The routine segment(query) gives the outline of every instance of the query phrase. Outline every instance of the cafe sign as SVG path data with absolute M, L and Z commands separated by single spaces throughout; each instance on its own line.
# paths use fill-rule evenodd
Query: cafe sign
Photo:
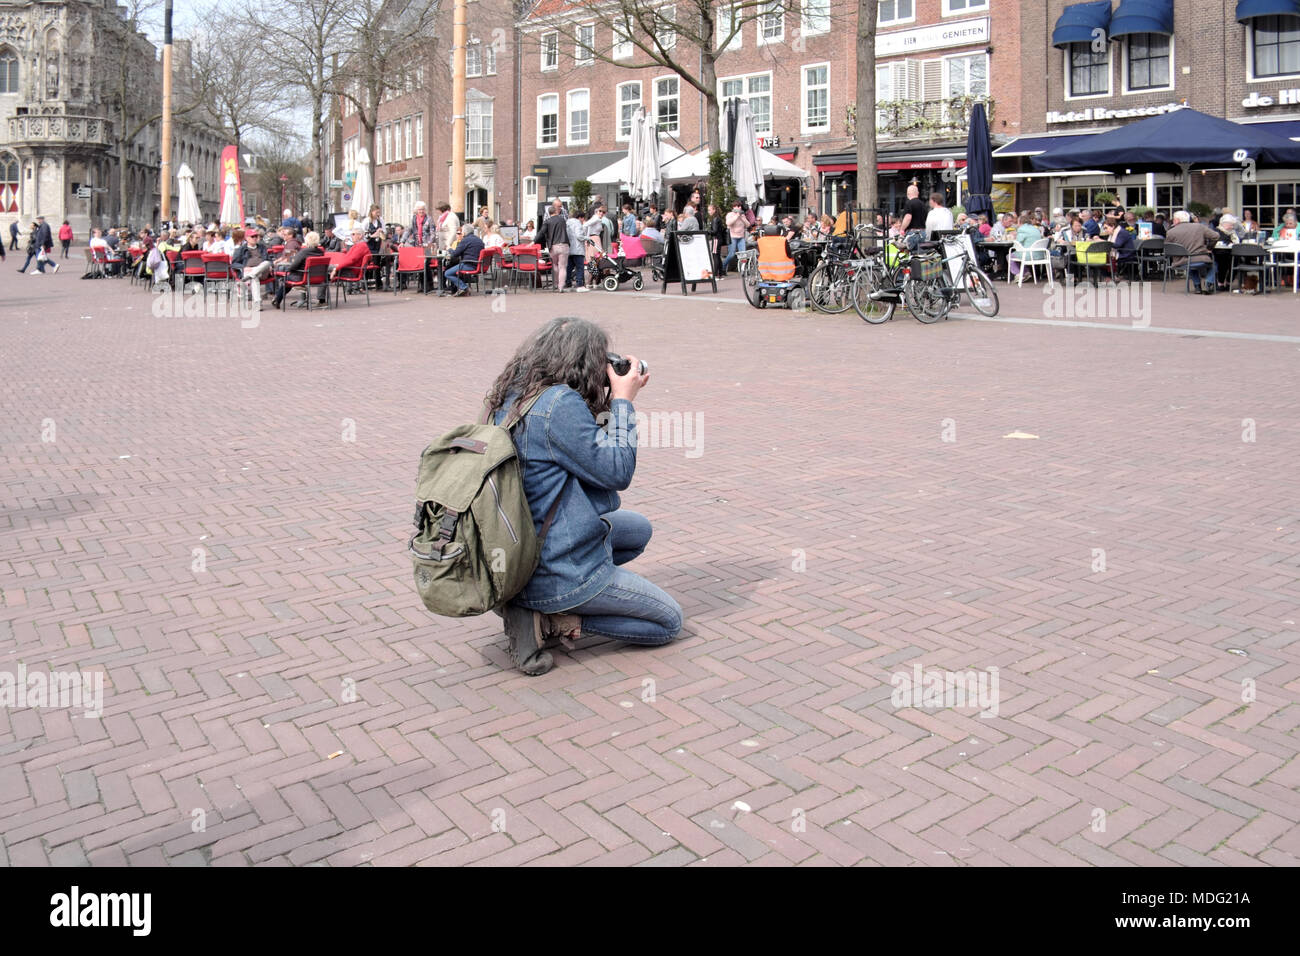
M 1161 115 L 1186 108 L 1180 102 L 1161 106 L 1121 109 L 1109 109 L 1102 107 L 1094 107 L 1070 112 L 1050 111 L 1046 114 L 1046 124 L 1060 124 L 1098 122 L 1108 120 L 1138 118 Z
M 1262 95 L 1257 91 L 1253 91 L 1249 96 L 1242 100 L 1242 106 L 1247 109 L 1270 107 L 1276 105 L 1292 106 L 1300 105 L 1300 89 L 1286 89 L 1278 91 L 1275 95 Z
M 980 18 L 876 35 L 876 57 L 902 55 L 920 51 L 982 43 L 987 43 L 989 39 L 989 18 Z

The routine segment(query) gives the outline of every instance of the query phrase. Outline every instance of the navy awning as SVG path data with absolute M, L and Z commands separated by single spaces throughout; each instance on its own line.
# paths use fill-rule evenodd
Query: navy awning
M 1044 135 L 1019 137 L 993 151 L 994 158 L 1008 158 L 1032 156 L 1044 152 L 1070 140 L 1077 140 L 1081 134 L 1072 135 Z
M 1237 0 L 1236 15 L 1238 22 L 1244 23 L 1253 18 L 1275 15 L 1300 15 L 1300 0 Z
M 1104 34 L 1108 34 L 1111 21 L 1111 11 L 1110 0 L 1093 0 L 1093 2 L 1076 3 L 1066 7 L 1057 22 L 1052 35 L 1052 46 L 1062 48 L 1075 43 L 1090 43 L 1094 40 L 1095 30 L 1100 29 Z
M 1174 32 L 1174 17 L 1173 0 L 1122 0 L 1111 21 L 1110 34 L 1111 38 L 1135 34 L 1158 34 L 1172 36 Z

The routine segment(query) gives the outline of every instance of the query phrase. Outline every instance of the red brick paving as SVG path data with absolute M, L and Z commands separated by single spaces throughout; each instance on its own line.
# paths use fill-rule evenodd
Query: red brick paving
M 103 672 L 105 712 L 0 709 L 0 863 L 200 864 L 819 865 L 1293 865 L 1300 861 L 1296 529 L 1298 298 L 1156 296 L 1150 331 L 982 321 L 866 326 L 855 318 L 754 311 L 735 302 L 609 294 L 457 300 L 382 296 L 339 312 L 267 313 L 256 330 L 234 318 L 155 319 L 147 294 L 122 282 L 6 276 L 0 339 L 3 404 L 0 667 Z M 626 505 L 650 516 L 657 533 L 637 568 L 678 596 L 689 620 L 682 640 L 662 650 L 588 644 L 538 680 L 508 670 L 497 618 L 436 620 L 418 605 L 404 552 L 415 463 L 426 441 L 472 416 L 489 381 L 530 328 L 560 312 L 597 318 L 654 369 L 639 409 L 704 414 L 703 454 L 644 447 Z M 999 711 L 894 709 L 889 679 L 916 664 L 935 670 L 1000 670 Z M 1042 293 L 1001 285 L 1004 318 L 1044 319 Z M 1195 336 L 1200 329 L 1267 338 Z

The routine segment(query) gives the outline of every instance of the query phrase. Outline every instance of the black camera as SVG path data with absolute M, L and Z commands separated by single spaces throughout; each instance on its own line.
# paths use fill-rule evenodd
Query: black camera
M 631 360 L 616 353 L 611 352 L 607 352 L 607 359 L 617 375 L 622 376 L 627 374 L 631 366 Z M 648 370 L 648 364 L 643 360 L 639 360 L 639 368 L 641 376 L 647 374 Z

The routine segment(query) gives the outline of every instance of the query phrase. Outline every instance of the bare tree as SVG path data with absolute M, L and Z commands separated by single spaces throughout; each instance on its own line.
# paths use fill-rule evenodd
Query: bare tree
M 857 155 L 856 197 L 860 208 L 874 209 L 878 206 L 876 98 L 876 58 L 875 53 L 878 13 L 878 0 L 858 0 L 856 58 L 856 114 L 855 131 Z
M 361 140 L 373 157 L 375 129 L 378 123 L 378 109 L 388 93 L 406 92 L 418 68 L 432 62 L 437 50 L 434 24 L 439 0 L 351 0 L 343 9 L 339 31 L 346 48 L 346 55 L 327 85 L 329 92 L 349 102 L 356 108 L 361 129 Z
M 119 176 L 118 218 L 124 220 L 129 216 L 130 180 L 128 173 L 131 152 L 138 138 L 161 119 L 161 66 L 154 58 L 154 48 L 142 32 L 151 25 L 161 6 L 161 0 L 127 0 L 120 4 L 121 18 L 107 35 L 97 38 L 96 42 L 105 53 L 105 62 L 111 65 L 109 102 L 114 113 L 114 143 L 120 167 Z M 179 77 L 174 92 L 173 117 L 195 117 L 201 110 L 209 93 L 209 77 L 201 70 L 193 70 L 187 75 Z
M 334 90 L 332 62 L 343 50 L 350 3 L 346 0 L 282 0 L 275 17 L 267 18 L 262 7 L 249 7 L 244 16 L 245 22 L 253 27 L 260 40 L 257 50 L 259 60 L 273 67 L 288 84 L 297 88 L 306 100 L 311 116 L 311 165 L 319 195 L 323 196 L 329 179 L 321 159 L 323 130 L 327 119 L 327 102 Z
M 651 61 L 640 68 L 655 66 L 675 73 L 684 84 L 699 91 L 706 104 L 707 141 L 710 152 L 721 150 L 721 106 L 718 91 L 718 60 L 748 24 L 758 22 L 760 31 L 766 18 L 778 18 L 800 9 L 799 4 L 776 0 L 677 0 L 674 8 L 671 0 L 574 0 L 546 26 L 575 47 L 585 44 L 581 30 L 592 23 L 602 28 L 601 33 L 644 54 Z M 760 47 L 775 62 L 787 58 L 791 47 L 799 47 L 802 26 L 782 31 L 783 41 Z M 626 58 L 615 58 L 613 48 L 588 48 L 590 59 L 630 66 Z M 843 19 L 843 14 L 835 12 L 839 0 L 829 0 L 818 14 L 829 30 L 834 19 Z
M 204 35 L 195 38 L 193 56 L 198 72 L 207 79 L 206 113 L 213 126 L 231 138 L 239 156 L 243 140 L 252 133 L 259 132 L 278 137 L 294 136 L 292 113 L 295 102 L 293 85 L 285 83 L 276 72 L 262 68 L 250 51 L 256 51 L 261 27 L 231 19 L 209 29 Z

